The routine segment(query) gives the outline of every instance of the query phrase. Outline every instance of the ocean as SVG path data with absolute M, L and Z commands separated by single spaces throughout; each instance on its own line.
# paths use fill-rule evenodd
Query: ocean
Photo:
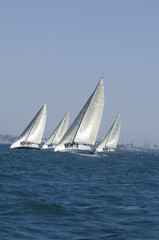
M 152 153 L 114 152 L 98 155 L 83 155 L 67 153 L 60 153 L 47 150 L 22 150 L 10 149 L 8 145 L 0 145 L 0 240 L 17 240 L 21 239 L 42 240 L 126 240 L 146 240 L 159 239 L 159 154 Z

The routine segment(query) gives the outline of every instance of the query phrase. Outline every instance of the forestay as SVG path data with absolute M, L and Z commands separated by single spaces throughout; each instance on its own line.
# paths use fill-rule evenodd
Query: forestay
M 43 146 L 43 148 L 44 148 L 49 145 L 57 145 L 62 138 L 66 132 L 68 128 L 69 120 L 69 111 L 67 111 L 67 112 L 63 118 L 54 131 L 48 139 Z
M 107 148 L 111 148 L 115 149 L 117 145 L 120 133 L 121 122 L 120 118 L 120 114 L 119 113 L 116 119 L 108 132 L 106 136 L 103 140 L 99 145 L 96 150 L 99 151 L 100 151 Z
M 14 143 L 14 144 L 20 142 L 26 141 L 27 142 L 33 142 L 39 144 L 41 143 L 42 138 L 45 127 L 46 119 L 46 104 L 44 104 L 37 114 L 24 131 L 18 138 Z

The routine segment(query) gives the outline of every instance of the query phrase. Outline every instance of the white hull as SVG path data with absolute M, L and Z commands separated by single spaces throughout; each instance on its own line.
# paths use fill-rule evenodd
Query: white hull
M 116 150 L 113 148 L 108 148 L 106 149 L 100 149 L 96 150 L 96 153 L 101 153 L 110 152 L 114 152 Z
M 94 154 L 95 151 L 93 147 L 92 149 L 92 146 L 88 145 L 79 144 L 77 145 L 69 146 L 62 148 L 58 150 L 55 149 L 55 151 L 64 152 L 81 153 L 82 154 Z
M 40 148 L 38 144 L 34 143 L 14 143 L 16 144 L 12 144 L 10 148 L 15 149 L 35 149 L 40 150 Z
M 49 144 L 47 145 L 43 145 L 41 149 L 45 149 L 43 150 L 48 149 L 53 149 L 57 146 L 54 144 Z

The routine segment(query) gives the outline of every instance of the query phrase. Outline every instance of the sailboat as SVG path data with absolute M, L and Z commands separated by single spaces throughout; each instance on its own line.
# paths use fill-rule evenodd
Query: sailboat
M 42 149 L 54 149 L 55 147 L 59 142 L 62 138 L 66 132 L 68 128 L 69 118 L 69 111 L 67 111 L 67 112 L 59 124 L 51 135 L 48 139 L 44 144 L 42 147 Z
M 110 151 L 114 151 L 115 147 L 116 148 L 118 141 L 119 138 L 121 125 L 120 114 L 118 114 L 113 124 L 109 130 L 107 134 L 103 140 L 98 146 L 96 149 L 96 152 Z
M 74 121 L 64 136 L 59 143 L 55 148 L 54 151 L 70 152 L 85 153 L 94 153 L 94 146 L 100 125 L 103 112 L 104 102 L 104 90 L 103 79 L 101 79 L 98 84 L 96 88 Z
M 46 103 L 45 103 L 33 119 L 27 127 L 23 132 L 14 142 L 10 147 L 10 148 L 25 149 L 40 149 L 40 145 L 45 127 L 46 119 Z

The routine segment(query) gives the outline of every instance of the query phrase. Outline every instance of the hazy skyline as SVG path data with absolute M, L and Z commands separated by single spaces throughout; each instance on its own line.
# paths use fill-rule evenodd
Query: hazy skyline
M 70 125 L 87 100 L 102 76 L 104 77 L 105 97 L 105 103 L 102 121 L 98 136 L 103 139 L 119 112 L 121 115 L 121 132 L 119 142 L 132 142 L 136 145 L 143 145 L 145 141 L 159 144 L 159 131 L 158 127 L 159 117 L 158 105 L 159 99 L 159 79 L 159 33 L 158 29 L 159 23 L 159 1 L 137 0 L 108 0 L 85 0 L 78 1 L 50 0 L 45 1 L 39 0 L 30 1 L 11 0 L 7 1 L 0 1 L 0 73 L 1 84 L 0 105 L 1 114 L 0 125 L 0 134 L 9 134 L 17 137 L 22 132 L 45 102 L 47 103 L 47 118 L 44 136 L 49 137 L 67 111 L 70 110 Z

